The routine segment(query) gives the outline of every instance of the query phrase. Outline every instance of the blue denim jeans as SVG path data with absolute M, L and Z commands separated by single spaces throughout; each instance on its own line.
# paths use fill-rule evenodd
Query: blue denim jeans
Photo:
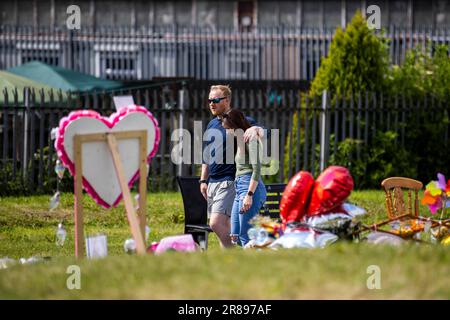
M 248 211 L 244 212 L 240 211 L 243 205 L 244 198 L 247 193 L 251 179 L 251 174 L 244 174 L 246 175 L 237 176 L 235 180 L 235 187 L 236 193 L 231 214 L 231 235 L 238 235 L 238 244 L 244 246 L 250 241 L 247 233 L 251 226 L 249 222 L 252 218 L 256 216 L 266 200 L 266 189 L 264 184 L 260 178 L 259 182 L 253 196 L 252 205 Z

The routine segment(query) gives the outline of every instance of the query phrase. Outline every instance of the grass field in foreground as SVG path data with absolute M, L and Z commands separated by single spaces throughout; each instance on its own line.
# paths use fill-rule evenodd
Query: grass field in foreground
M 7 256 L 15 259 L 33 256 L 51 256 L 51 261 L 30 265 L 19 265 L 0 271 L 0 299 L 30 298 L 37 299 L 242 299 L 376 299 L 384 298 L 411 299 L 450 299 L 449 247 L 411 244 L 403 247 L 373 246 L 366 244 L 338 243 L 324 249 L 307 250 L 301 249 L 266 251 L 221 250 L 214 234 L 210 236 L 208 252 L 189 254 L 171 252 L 160 256 L 129 256 L 123 252 L 123 242 L 130 236 L 123 205 L 111 210 L 105 210 L 95 205 L 91 199 L 84 197 L 86 234 L 102 232 L 108 236 L 108 258 L 100 260 L 74 260 L 73 255 L 73 195 L 63 193 L 59 209 L 48 213 L 49 196 L 19 197 L 0 198 L 0 258 Z M 151 232 L 149 242 L 159 240 L 163 237 L 183 233 L 183 214 L 181 196 L 177 193 L 155 193 L 148 196 L 148 215 Z M 384 195 L 379 191 L 355 191 L 349 200 L 369 210 L 365 222 L 372 222 L 385 216 Z M 66 286 L 68 265 L 78 264 L 81 269 L 81 290 L 69 290 Z M 381 271 L 381 290 L 369 290 L 366 285 L 369 275 L 366 268 L 371 265 L 378 265 Z M 63 219 L 69 236 L 63 248 L 56 247 L 54 237 L 57 224 Z M 427 209 L 421 206 L 421 215 L 427 215 Z

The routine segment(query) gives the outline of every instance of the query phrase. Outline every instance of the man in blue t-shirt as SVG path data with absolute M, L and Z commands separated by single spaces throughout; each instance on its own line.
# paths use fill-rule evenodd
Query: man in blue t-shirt
M 234 145 L 226 139 L 226 131 L 223 127 L 221 121 L 221 116 L 231 110 L 231 90 L 229 86 L 223 85 L 216 85 L 211 87 L 208 100 L 210 111 L 215 118 L 208 123 L 204 137 L 203 161 L 200 182 L 200 190 L 207 201 L 208 207 L 209 224 L 218 237 L 222 247 L 228 247 L 232 245 L 230 238 L 230 217 L 235 194 L 235 188 L 234 183 L 236 168 L 234 161 Z M 263 129 L 259 127 L 255 126 L 255 122 L 252 118 L 246 117 L 253 126 L 246 131 L 244 135 L 244 141 L 263 135 Z

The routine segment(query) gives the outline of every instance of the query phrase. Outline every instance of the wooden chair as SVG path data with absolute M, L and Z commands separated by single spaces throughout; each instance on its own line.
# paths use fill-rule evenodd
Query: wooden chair
M 413 179 L 401 177 L 391 177 L 382 181 L 381 185 L 385 192 L 387 212 L 389 221 L 391 221 L 408 217 L 411 218 L 417 218 L 419 215 L 419 199 L 418 194 L 423 186 L 422 182 Z M 405 202 L 403 191 L 405 188 L 407 192 L 407 201 Z M 411 197 L 414 192 L 414 201 Z
M 432 227 L 439 225 L 440 222 L 432 219 L 419 216 L 419 191 L 423 188 L 423 184 L 419 181 L 413 179 L 402 177 L 391 177 L 382 181 L 381 185 L 385 193 L 385 197 L 388 219 L 384 221 L 376 223 L 370 226 L 364 225 L 362 230 L 376 230 L 408 238 L 418 232 L 422 231 L 424 229 L 418 225 L 412 230 L 404 233 L 387 230 L 378 229 L 385 225 L 395 221 L 412 223 L 429 221 L 432 223 Z

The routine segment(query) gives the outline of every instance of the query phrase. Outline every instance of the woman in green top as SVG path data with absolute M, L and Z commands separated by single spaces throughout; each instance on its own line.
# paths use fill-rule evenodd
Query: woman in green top
M 249 221 L 256 216 L 266 200 L 266 188 L 262 181 L 261 174 L 262 142 L 258 139 L 251 140 L 244 144 L 243 136 L 244 132 L 251 126 L 241 111 L 233 109 L 231 111 L 223 115 L 222 124 L 227 131 L 235 136 L 237 144 L 237 150 L 235 156 L 236 170 L 235 187 L 236 193 L 231 214 L 231 230 L 230 234 L 232 242 L 239 245 L 244 246 L 249 242 L 248 231 L 251 227 Z

